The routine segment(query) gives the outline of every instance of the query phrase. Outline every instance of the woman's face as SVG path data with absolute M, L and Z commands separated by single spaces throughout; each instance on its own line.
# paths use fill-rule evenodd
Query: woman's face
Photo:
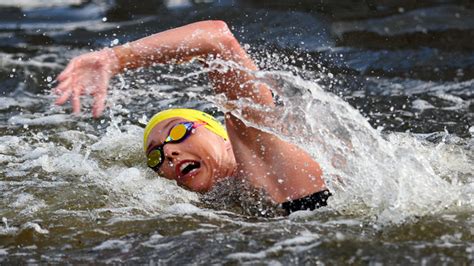
M 218 180 L 232 175 L 236 165 L 230 142 L 217 135 L 203 126 L 199 126 L 185 139 L 181 142 L 177 143 L 168 143 L 163 146 L 164 160 L 162 164 L 159 168 L 159 174 L 167 179 L 176 180 L 179 185 L 196 192 L 204 192 L 209 191 Z M 187 122 L 188 120 L 178 117 L 164 120 L 154 127 L 150 134 L 146 144 L 147 150 L 147 154 L 155 148 L 163 144 L 171 129 L 180 122 Z

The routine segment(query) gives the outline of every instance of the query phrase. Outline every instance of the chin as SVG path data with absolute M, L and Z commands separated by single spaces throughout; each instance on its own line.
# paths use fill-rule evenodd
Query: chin
M 195 177 L 195 179 L 191 182 L 190 186 L 187 186 L 188 189 L 194 192 L 205 193 L 212 189 L 213 183 L 212 181 L 211 183 L 212 177 L 204 176 L 203 177 L 203 173 L 199 173 L 201 174 Z
M 203 193 L 205 193 L 209 191 L 212 187 L 205 184 L 200 184 L 198 185 L 192 185 L 189 187 L 185 187 L 188 189 L 194 192 Z

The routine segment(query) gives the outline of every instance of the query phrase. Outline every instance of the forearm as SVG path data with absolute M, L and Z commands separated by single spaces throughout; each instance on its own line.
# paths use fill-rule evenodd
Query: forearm
M 256 66 L 229 30 L 226 24 L 220 21 L 204 21 L 169 30 L 120 46 L 113 48 L 118 61 L 117 72 L 127 69 L 132 69 L 146 66 L 156 63 L 163 64 L 185 62 L 197 57 L 205 59 L 212 58 L 217 58 L 233 62 L 226 65 L 227 71 L 223 73 L 222 69 L 211 69 L 209 76 L 211 82 L 217 93 L 225 93 L 229 100 L 234 100 L 243 97 L 249 98 L 258 104 L 273 105 L 271 93 L 267 86 L 254 84 L 254 77 L 251 72 L 257 70 Z
M 218 53 L 220 49 L 218 45 L 226 35 L 225 28 L 221 27 L 212 27 L 216 22 L 199 22 L 165 31 L 113 48 L 120 65 L 120 69 L 132 69 L 147 66 L 154 63 L 159 63 L 163 64 L 187 61 L 193 58 Z

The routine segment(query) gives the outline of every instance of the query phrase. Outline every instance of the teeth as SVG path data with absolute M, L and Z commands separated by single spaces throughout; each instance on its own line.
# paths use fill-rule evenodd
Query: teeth
M 182 173 L 185 168 L 189 165 L 194 164 L 191 162 L 185 162 L 187 163 L 183 163 L 180 167 L 180 172 Z

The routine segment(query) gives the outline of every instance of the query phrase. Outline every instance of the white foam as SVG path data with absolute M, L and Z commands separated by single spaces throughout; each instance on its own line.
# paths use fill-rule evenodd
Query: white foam
M 415 109 L 422 111 L 427 109 L 431 109 L 436 108 L 428 102 L 424 100 L 419 99 L 412 101 L 412 108 Z
M 29 229 L 31 229 L 40 234 L 49 234 L 49 231 L 47 229 L 43 229 L 39 224 L 32 222 L 28 222 L 24 224 L 21 227 L 22 230 Z
M 226 256 L 227 259 L 242 260 L 262 259 L 266 258 L 269 254 L 280 252 L 282 249 L 281 245 L 277 247 L 273 247 L 269 249 L 258 252 L 253 253 L 247 252 L 243 252 L 233 253 Z
M 317 240 L 321 237 L 319 235 L 307 232 L 302 232 L 301 235 L 281 241 L 276 243 L 272 246 L 266 249 L 254 253 L 248 252 L 241 252 L 229 254 L 227 257 L 228 259 L 243 260 L 248 260 L 263 259 L 275 254 L 279 253 L 283 250 L 288 251 L 295 253 L 302 252 L 312 248 L 320 244 Z
M 210 229 L 206 229 L 200 228 L 202 229 L 199 229 L 187 231 L 182 232 L 181 236 L 182 235 L 185 236 L 199 233 L 201 234 L 205 234 L 214 232 L 215 230 Z
M 49 173 L 54 173 L 63 174 L 67 176 L 87 176 L 91 179 L 100 175 L 100 169 L 96 161 L 88 159 L 83 155 L 73 152 L 67 152 L 57 156 L 51 155 L 43 155 L 36 159 L 31 161 L 31 166 L 41 166 L 43 170 Z
M 17 106 L 18 104 L 18 103 L 15 99 L 8 97 L 0 97 L 0 110 L 5 110 L 13 106 Z
M 158 234 L 153 234 L 148 240 L 140 244 L 147 247 L 157 248 L 156 249 L 160 248 L 167 247 L 171 246 L 173 244 L 172 242 L 160 243 L 162 241 L 163 237 L 162 235 Z
M 182 203 L 178 204 L 174 204 L 167 208 L 165 211 L 168 212 L 175 214 L 192 214 L 201 213 L 204 211 L 203 210 L 194 205 L 187 203 Z
M 47 206 L 43 200 L 35 198 L 33 195 L 26 193 L 22 193 L 17 196 L 17 197 L 16 201 L 11 204 L 10 206 L 16 209 L 20 209 L 20 214 L 26 215 L 30 215 L 46 207 L 48 207 Z
M 91 150 L 98 153 L 102 158 L 111 160 L 120 161 L 133 162 L 138 164 L 145 161 L 145 157 L 142 146 L 143 129 L 136 126 L 125 126 L 121 129 L 114 125 L 108 127 L 106 133 L 90 146 Z
M 40 117 L 36 115 L 25 114 L 23 115 L 12 116 L 8 121 L 9 124 L 16 125 L 56 125 L 61 124 L 67 122 L 73 121 L 71 115 L 61 114 L 56 114 Z
M 277 245 L 280 245 L 285 247 L 288 246 L 293 246 L 306 244 L 313 243 L 315 243 L 313 242 L 321 237 L 317 234 L 313 234 L 308 232 L 304 232 L 303 234 L 294 238 L 288 239 L 282 241 L 277 243 Z
M 13 162 L 14 162 L 18 161 L 16 157 L 7 155 L 0 154 L 0 163 Z
M 0 136 L 0 153 L 5 154 L 13 154 L 17 152 L 19 148 L 23 146 L 22 140 L 20 137 L 16 136 Z
M 18 228 L 16 227 L 0 227 L 0 236 L 13 236 L 17 234 L 18 230 Z
M 84 0 L 3 0 L 0 2 L 0 6 L 8 6 L 25 7 L 29 8 L 48 7 L 56 6 L 73 5 L 77 5 L 81 4 Z
M 156 249 L 157 250 L 161 250 L 166 249 L 172 247 L 175 245 L 174 241 L 169 241 L 162 243 L 160 243 L 160 239 L 156 238 L 153 238 L 153 235 L 149 240 L 141 244 L 144 246 Z
M 325 222 L 324 224 L 327 225 L 338 226 L 342 225 L 353 226 L 357 226 L 361 225 L 361 222 L 359 220 L 351 219 L 336 219 L 338 220 L 333 220 Z
M 131 244 L 128 244 L 126 241 L 122 240 L 109 240 L 105 241 L 99 245 L 91 249 L 95 251 L 105 250 L 116 249 L 120 249 L 122 253 L 124 253 L 128 252 L 131 247 Z
M 109 207 L 113 208 L 125 206 L 129 207 L 128 213 L 138 209 L 143 213 L 156 213 L 175 203 L 182 203 L 199 200 L 197 194 L 185 190 L 177 186 L 174 182 L 161 178 L 146 167 L 141 144 L 143 129 L 135 126 L 118 127 L 113 123 L 104 135 L 99 137 L 73 130 L 65 131 L 50 137 L 40 133 L 28 138 L 28 143 L 22 138 L 14 136 L 0 136 L 0 152 L 5 154 L 0 159 L 5 160 L 8 166 L 5 170 L 5 176 L 12 177 L 22 177 L 32 175 L 31 171 L 37 172 L 38 167 L 52 178 L 55 182 L 25 180 L 20 182 L 0 182 L 6 189 L 10 186 L 31 186 L 38 187 L 42 186 L 55 187 L 65 184 L 64 180 L 68 180 L 74 184 L 81 181 L 93 184 L 107 191 L 110 196 Z M 33 213 L 47 206 L 41 200 L 25 194 L 14 200 L 17 208 L 27 213 Z M 62 143 L 73 146 L 67 149 Z M 52 137 L 56 140 L 61 140 L 57 142 L 51 141 Z M 14 163 L 19 160 L 23 163 Z

